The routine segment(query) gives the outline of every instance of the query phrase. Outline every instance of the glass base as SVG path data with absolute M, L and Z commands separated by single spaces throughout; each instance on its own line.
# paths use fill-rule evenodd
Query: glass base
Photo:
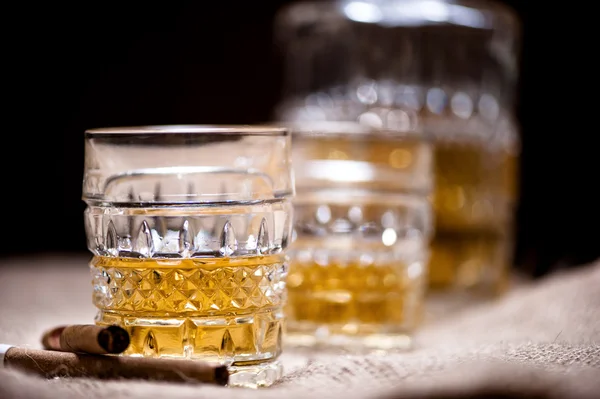
M 370 353 L 382 351 L 405 351 L 413 348 L 413 342 L 411 334 L 405 331 L 395 331 L 375 332 L 367 333 L 364 325 L 346 324 L 342 326 L 332 325 L 305 325 L 299 325 L 289 328 L 285 336 L 285 345 L 296 349 L 300 349 L 304 348 L 312 350 L 357 353 Z M 384 330 L 379 327 L 379 331 Z
M 281 362 L 277 360 L 269 362 L 265 362 L 257 364 L 245 365 L 238 366 L 234 365 L 229 367 L 229 372 L 230 374 L 228 386 L 234 387 L 255 388 L 269 387 L 283 377 L 283 366 Z

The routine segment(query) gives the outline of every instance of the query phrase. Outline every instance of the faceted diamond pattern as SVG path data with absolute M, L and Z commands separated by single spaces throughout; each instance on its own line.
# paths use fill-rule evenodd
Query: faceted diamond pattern
M 267 265 L 249 266 L 221 267 L 213 270 L 197 268 L 193 269 L 155 268 L 140 269 L 134 268 L 108 268 L 91 266 L 94 288 L 94 303 L 99 309 L 121 311 L 126 310 L 140 312 L 184 312 L 223 313 L 268 306 L 279 306 L 283 303 L 285 289 L 284 276 L 286 268 L 281 262 Z

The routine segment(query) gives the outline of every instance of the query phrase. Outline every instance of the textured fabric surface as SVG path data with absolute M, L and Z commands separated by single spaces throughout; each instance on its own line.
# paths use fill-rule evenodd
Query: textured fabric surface
M 46 380 L 11 370 L 0 370 L 0 398 L 126 398 L 130 399 L 167 398 L 250 398 L 376 398 L 389 399 L 412 398 L 474 398 L 478 397 L 571 398 L 600 398 L 600 262 L 567 272 L 563 272 L 532 283 L 521 284 L 499 300 L 472 306 L 460 312 L 447 313 L 442 319 L 432 314 L 416 338 L 412 351 L 373 355 L 297 352 L 287 350 L 283 357 L 286 373 L 282 381 L 272 387 L 258 390 L 197 385 L 123 381 L 102 382 L 90 379 L 62 379 Z M 38 348 L 41 331 L 59 324 L 91 322 L 95 313 L 90 300 L 90 286 L 86 258 L 39 257 L 5 260 L 0 267 L 0 342 Z

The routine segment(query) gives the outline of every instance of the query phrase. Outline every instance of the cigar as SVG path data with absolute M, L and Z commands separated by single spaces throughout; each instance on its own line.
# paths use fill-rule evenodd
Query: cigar
M 111 326 L 107 327 L 92 325 L 70 325 L 57 327 L 44 333 L 42 337 L 42 344 L 45 349 L 50 350 L 70 352 L 79 352 L 91 354 L 118 354 L 124 352 L 130 344 L 130 338 L 126 330 L 117 326 Z
M 10 345 L 0 344 L 0 368 L 4 367 L 36 374 L 46 378 L 63 377 L 84 377 L 102 379 L 135 379 L 170 382 L 195 382 L 213 384 L 224 386 L 229 382 L 229 373 L 226 366 L 216 366 L 203 362 L 191 360 L 182 360 L 83 354 L 68 352 L 28 349 Z

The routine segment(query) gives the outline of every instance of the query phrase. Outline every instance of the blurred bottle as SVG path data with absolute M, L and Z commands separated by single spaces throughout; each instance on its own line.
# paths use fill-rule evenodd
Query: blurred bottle
M 488 296 L 500 293 L 505 289 L 513 254 L 513 224 L 514 206 L 517 199 L 517 169 L 520 147 L 519 132 L 514 113 L 518 46 L 520 42 L 519 24 L 514 13 L 498 3 L 481 0 L 380 0 L 296 2 L 281 11 L 276 18 L 276 35 L 285 59 L 284 95 L 276 110 L 275 119 L 297 123 L 323 121 L 356 121 L 370 128 L 401 131 L 408 126 L 418 125 L 435 143 L 435 191 L 431 198 L 435 213 L 435 234 L 429 268 L 430 292 L 447 291 Z

